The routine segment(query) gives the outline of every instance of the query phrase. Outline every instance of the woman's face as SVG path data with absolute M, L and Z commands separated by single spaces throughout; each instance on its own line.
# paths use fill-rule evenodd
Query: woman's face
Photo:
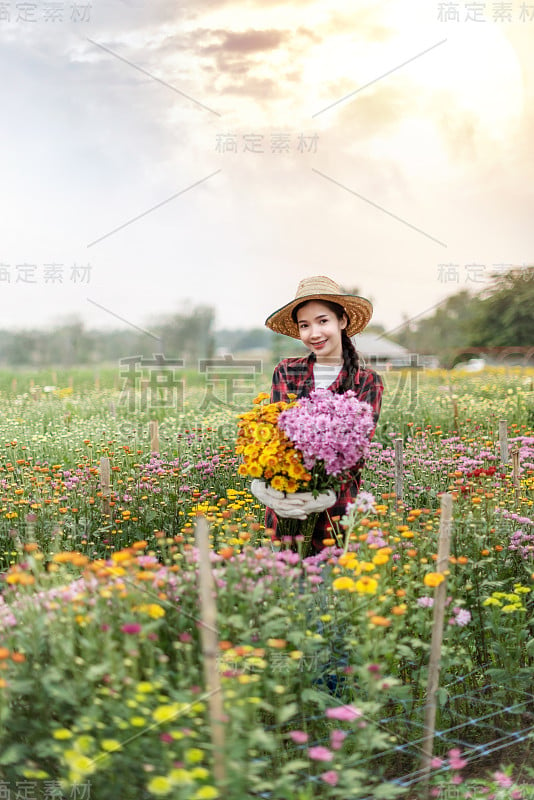
M 300 308 L 297 313 L 297 321 L 300 337 L 305 346 L 315 353 L 317 362 L 325 364 L 339 362 L 342 358 L 342 330 L 347 326 L 347 320 L 344 315 L 341 321 L 332 310 L 325 304 L 319 301 L 310 301 Z

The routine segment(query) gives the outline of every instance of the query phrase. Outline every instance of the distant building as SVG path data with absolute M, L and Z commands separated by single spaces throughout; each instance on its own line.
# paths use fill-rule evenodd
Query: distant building
M 363 332 L 352 338 L 353 343 L 358 353 L 368 366 L 380 370 L 397 369 L 411 366 L 413 356 L 417 357 L 416 365 L 433 368 L 438 366 L 438 359 L 433 356 L 420 356 L 379 334 Z M 264 348 L 258 347 L 233 350 L 229 347 L 218 347 L 215 352 L 215 357 L 221 359 L 229 356 L 231 352 L 234 359 L 256 359 L 261 360 L 266 370 L 270 371 L 273 360 L 273 352 L 271 348 Z M 278 355 L 278 359 L 291 356 L 303 357 L 309 354 L 309 350 L 298 340 L 292 340 L 288 338 L 283 349 Z
M 352 338 L 355 348 L 369 366 L 384 370 L 391 369 L 397 369 L 411 366 L 413 356 L 417 357 L 416 365 L 434 368 L 438 366 L 438 359 L 433 356 L 419 356 L 406 348 L 388 339 L 384 335 L 364 332 Z

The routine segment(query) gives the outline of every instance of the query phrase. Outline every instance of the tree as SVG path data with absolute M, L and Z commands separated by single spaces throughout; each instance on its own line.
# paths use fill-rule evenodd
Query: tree
M 467 346 L 470 335 L 470 329 L 477 305 L 480 301 L 466 290 L 462 290 L 458 293 L 449 297 L 434 311 L 433 315 L 413 322 L 407 321 L 401 330 L 389 337 L 412 352 L 439 356 L 442 361 L 449 361 L 457 350 Z
M 482 347 L 512 347 L 517 346 L 534 347 L 534 266 L 523 269 L 515 269 L 495 279 L 493 284 L 484 294 L 477 305 L 476 313 L 470 325 L 470 345 Z

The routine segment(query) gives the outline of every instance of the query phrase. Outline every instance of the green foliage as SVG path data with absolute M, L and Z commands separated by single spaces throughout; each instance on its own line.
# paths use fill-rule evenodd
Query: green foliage
M 469 329 L 470 339 L 469 344 L 477 346 L 494 347 L 525 347 L 534 348 L 534 266 L 530 268 L 509 272 L 496 281 L 486 297 L 478 301 Z
M 516 269 L 502 275 L 496 276 L 487 290 L 475 295 L 465 289 L 449 297 L 429 316 L 406 324 L 403 329 L 390 337 L 413 352 L 438 355 L 444 365 L 453 365 L 455 354 L 470 347 L 534 347 L 534 266 L 524 269 Z

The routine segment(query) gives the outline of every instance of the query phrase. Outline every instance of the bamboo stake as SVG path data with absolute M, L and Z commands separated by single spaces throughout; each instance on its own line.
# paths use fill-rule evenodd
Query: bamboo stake
M 102 506 L 103 514 L 109 516 L 111 515 L 110 500 L 111 493 L 110 482 L 110 462 L 108 457 L 100 457 L 100 483 L 102 494 Z
M 226 782 L 226 773 L 224 757 L 224 727 L 225 719 L 223 703 L 223 697 L 217 660 L 219 652 L 215 592 L 215 586 L 210 564 L 209 530 L 206 518 L 199 516 L 196 521 L 195 532 L 195 544 L 198 550 L 198 565 L 200 590 L 201 624 L 200 628 L 204 670 L 205 686 L 208 698 L 211 738 L 213 749 L 215 783 L 220 790 Z
M 433 751 L 433 745 L 437 704 L 436 700 L 439 683 L 441 652 L 447 590 L 447 581 L 446 577 L 435 589 L 434 594 L 433 617 L 433 624 L 428 675 L 422 749 L 422 758 L 421 767 L 426 796 L 429 797 L 429 779 L 430 767 Z M 437 573 L 444 573 L 447 569 L 449 561 L 451 528 L 452 524 L 452 496 L 446 493 L 441 496 L 441 514 L 436 569 Z
M 159 454 L 160 450 L 158 424 L 158 420 L 151 420 L 149 423 L 149 432 L 151 444 L 151 452 Z
M 504 465 L 509 462 L 509 448 L 508 443 L 507 420 L 503 419 L 499 421 L 499 433 L 500 451 L 501 463 Z
M 397 502 L 403 500 L 403 442 L 402 438 L 397 438 L 395 441 L 395 494 Z

